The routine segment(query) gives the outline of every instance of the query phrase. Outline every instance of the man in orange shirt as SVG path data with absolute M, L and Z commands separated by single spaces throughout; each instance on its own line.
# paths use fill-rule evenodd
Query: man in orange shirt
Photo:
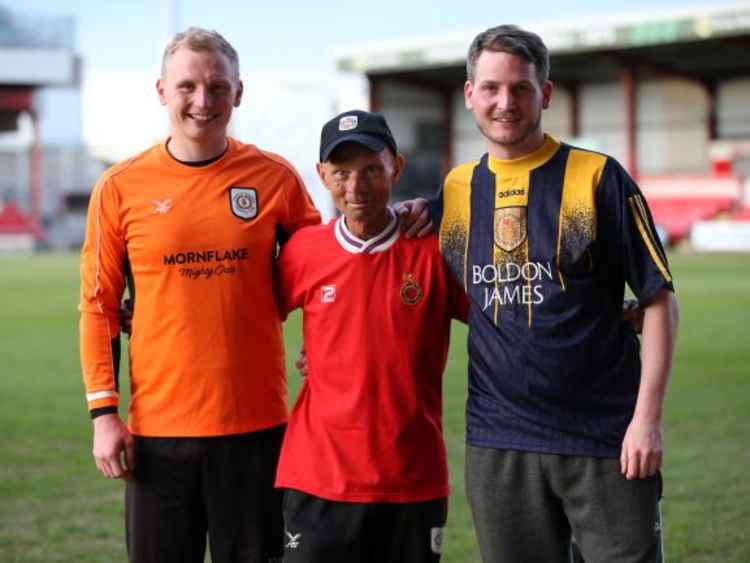
M 193 28 L 177 35 L 166 48 L 157 92 L 170 117 L 170 134 L 167 140 L 104 172 L 92 193 L 81 263 L 81 356 L 87 399 L 94 426 L 93 452 L 98 469 L 109 478 L 126 478 L 127 547 L 131 562 L 203 561 L 208 533 L 213 562 L 265 562 L 281 559 L 283 534 L 280 498 L 272 486 L 287 413 L 287 396 L 280 322 L 273 295 L 272 264 L 278 240 L 305 226 L 321 221 L 295 169 L 282 158 L 226 136 L 232 109 L 240 104 L 242 93 L 237 53 L 219 33 Z M 126 283 L 135 299 L 130 350 L 131 395 L 127 428 L 118 414 L 118 308 Z

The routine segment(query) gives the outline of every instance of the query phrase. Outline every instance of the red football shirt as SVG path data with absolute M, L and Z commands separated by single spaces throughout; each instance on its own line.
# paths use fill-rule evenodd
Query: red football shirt
M 342 217 L 324 226 L 303 228 L 283 248 L 279 262 L 279 301 L 282 314 L 301 306 L 303 310 L 303 331 L 310 370 L 289 421 L 277 473 L 276 486 L 295 489 L 329 500 L 356 502 L 412 502 L 447 497 L 449 490 L 445 447 L 442 437 L 442 375 L 447 357 L 451 318 L 467 318 L 467 300 L 440 257 L 436 236 L 413 240 L 400 237 L 397 220 L 392 213 L 390 225 L 378 236 L 365 242 L 350 234 Z

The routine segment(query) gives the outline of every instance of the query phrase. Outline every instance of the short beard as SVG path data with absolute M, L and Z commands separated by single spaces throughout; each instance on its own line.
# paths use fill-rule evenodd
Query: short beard
M 483 136 L 491 142 L 502 147 L 515 147 L 521 145 L 532 135 L 541 128 L 541 110 L 536 120 L 536 121 L 523 130 L 519 132 L 516 136 L 509 139 L 505 138 L 497 138 L 490 135 L 488 131 L 486 131 L 478 121 L 475 121 L 478 129 Z

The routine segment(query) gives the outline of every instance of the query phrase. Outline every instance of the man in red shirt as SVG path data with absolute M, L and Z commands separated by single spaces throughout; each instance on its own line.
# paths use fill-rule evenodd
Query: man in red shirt
M 326 225 L 302 228 L 284 245 L 279 260 L 278 297 L 282 316 L 296 308 L 303 308 L 304 335 L 309 371 L 289 421 L 277 471 L 276 485 L 285 489 L 284 513 L 286 525 L 285 561 L 291 563 L 392 561 L 427 562 L 439 560 L 447 508 L 448 474 L 442 432 L 442 377 L 448 350 L 451 318 L 467 319 L 467 299 L 442 260 L 435 235 L 415 240 L 400 236 L 398 217 L 387 205 L 391 190 L 405 165 L 384 117 L 373 113 L 350 110 L 332 119 L 323 127 L 318 172 L 342 216 Z

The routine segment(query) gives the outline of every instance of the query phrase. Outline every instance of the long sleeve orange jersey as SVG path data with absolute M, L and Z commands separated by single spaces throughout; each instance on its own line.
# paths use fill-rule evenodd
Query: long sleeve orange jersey
M 198 168 L 174 161 L 163 143 L 105 171 L 93 191 L 89 206 L 86 237 L 81 256 L 80 342 L 83 373 L 89 409 L 117 406 L 118 396 L 111 342 L 119 334 L 118 308 L 125 288 L 126 269 L 130 269 L 136 297 L 129 351 L 131 394 L 127 424 L 133 434 L 149 436 L 211 436 L 250 432 L 283 423 L 286 419 L 286 381 L 280 321 L 273 292 L 272 262 L 279 230 L 291 233 L 303 226 L 318 223 L 321 219 L 294 168 L 280 157 L 230 139 L 226 153 L 215 162 Z

